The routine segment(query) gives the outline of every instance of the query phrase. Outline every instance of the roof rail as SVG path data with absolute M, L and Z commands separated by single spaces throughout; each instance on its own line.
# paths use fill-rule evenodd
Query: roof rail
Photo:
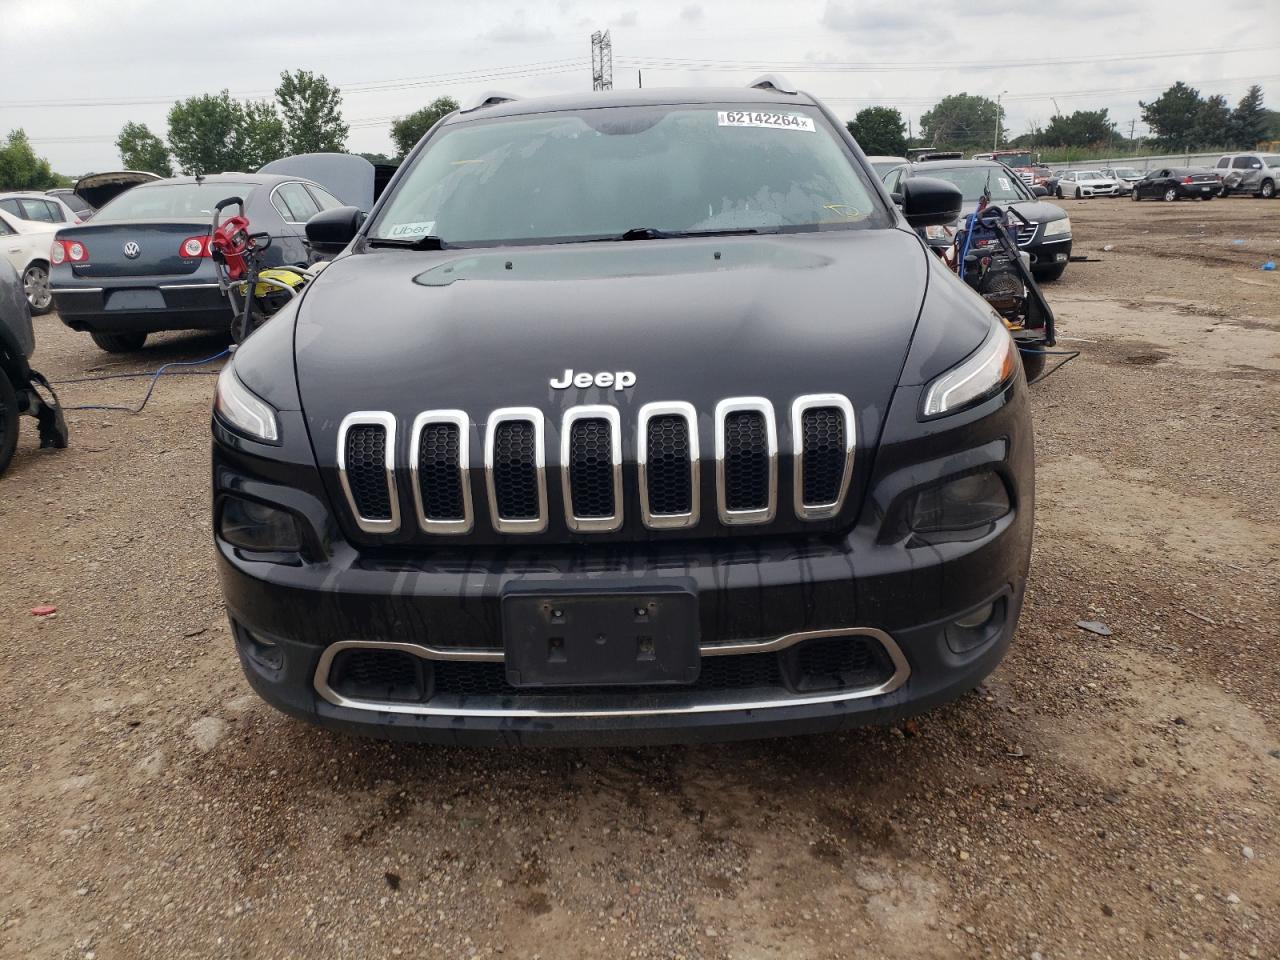
M 779 93 L 793 95 L 798 93 L 797 89 L 788 81 L 780 75 L 770 73 L 761 76 L 749 84 L 749 88 L 765 90 L 773 90 Z
M 458 112 L 465 113 L 506 102 L 510 102 L 520 99 L 516 95 L 495 91 L 485 91 L 461 106 Z

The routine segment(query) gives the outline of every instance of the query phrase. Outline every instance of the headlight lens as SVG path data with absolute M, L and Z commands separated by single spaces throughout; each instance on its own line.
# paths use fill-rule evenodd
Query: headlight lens
M 954 368 L 938 377 L 927 387 L 922 407 L 923 417 L 934 417 L 955 412 L 983 399 L 1000 389 L 1013 375 L 1018 363 L 1017 348 L 1001 320 L 993 318 L 991 332 L 978 350 Z
M 228 424 L 251 438 L 266 442 L 275 443 L 279 441 L 279 429 L 274 409 L 247 389 L 234 373 L 233 364 L 229 362 L 219 376 L 216 386 L 214 408 L 218 415 Z
M 925 228 L 925 235 L 928 240 L 939 241 L 949 241 L 954 234 L 954 230 L 942 225 L 932 225 Z
M 224 501 L 218 530 L 222 538 L 233 545 L 247 550 L 273 552 L 298 552 L 301 548 L 298 526 L 292 514 L 286 511 L 254 501 L 245 500 L 238 497 L 227 497 Z
M 917 493 L 912 507 L 909 522 L 915 533 L 933 533 L 966 530 L 992 523 L 1009 513 L 1011 506 L 1006 486 L 998 474 L 990 470 L 956 478 Z
M 1050 237 L 1068 235 L 1071 233 L 1071 225 L 1069 217 L 1065 217 L 1058 220 L 1050 221 L 1045 224 L 1045 228 L 1044 237 Z

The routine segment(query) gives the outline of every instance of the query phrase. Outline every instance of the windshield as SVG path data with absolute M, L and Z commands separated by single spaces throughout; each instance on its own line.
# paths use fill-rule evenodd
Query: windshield
M 1131 179 L 1138 179 L 1144 175 L 1134 168 L 1114 168 L 1114 175 L 1122 178 Z
M 246 199 L 255 184 L 228 182 L 214 183 L 148 184 L 132 187 L 101 208 L 93 218 L 95 223 L 136 219 L 211 218 L 215 204 L 224 199 L 237 195 Z
M 990 199 L 995 202 L 1021 201 L 1034 198 L 1016 176 L 1002 167 L 987 166 L 957 167 L 934 170 L 922 165 L 917 169 L 918 175 L 945 180 L 960 188 L 965 203 L 976 203 L 983 195 L 985 190 L 989 189 Z
M 1280 167 L 1280 155 L 1264 155 L 1262 159 L 1265 165 L 1269 167 Z
M 471 122 L 444 127 L 419 156 L 369 231 L 372 239 L 409 241 L 432 235 L 451 245 L 588 239 L 617 236 L 640 227 L 667 232 L 823 230 L 889 224 L 889 217 L 874 198 L 874 192 L 818 110 L 811 107 L 788 107 L 785 112 L 753 112 L 723 104 L 590 109 Z
M 1077 180 L 1094 180 L 1105 179 L 1102 173 L 1096 170 L 1089 170 L 1085 171 L 1080 171 L 1077 176 Z
M 1004 153 L 992 157 L 992 159 L 1011 167 L 1028 167 L 1033 165 L 1033 161 L 1030 153 Z

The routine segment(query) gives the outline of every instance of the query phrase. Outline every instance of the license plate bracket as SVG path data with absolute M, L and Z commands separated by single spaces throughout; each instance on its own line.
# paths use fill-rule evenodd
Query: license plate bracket
M 691 584 L 677 582 L 634 588 L 597 587 L 556 591 L 538 587 L 508 589 L 501 598 L 506 675 L 509 683 L 516 687 L 567 686 L 673 685 L 694 683 L 700 670 L 698 597 Z

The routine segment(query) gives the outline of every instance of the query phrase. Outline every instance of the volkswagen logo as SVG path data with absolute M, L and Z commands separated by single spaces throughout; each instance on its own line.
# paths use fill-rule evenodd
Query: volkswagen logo
M 138 243 L 134 241 L 128 241 L 123 246 L 123 252 L 126 257 L 130 259 L 136 259 L 140 254 L 140 247 Z

